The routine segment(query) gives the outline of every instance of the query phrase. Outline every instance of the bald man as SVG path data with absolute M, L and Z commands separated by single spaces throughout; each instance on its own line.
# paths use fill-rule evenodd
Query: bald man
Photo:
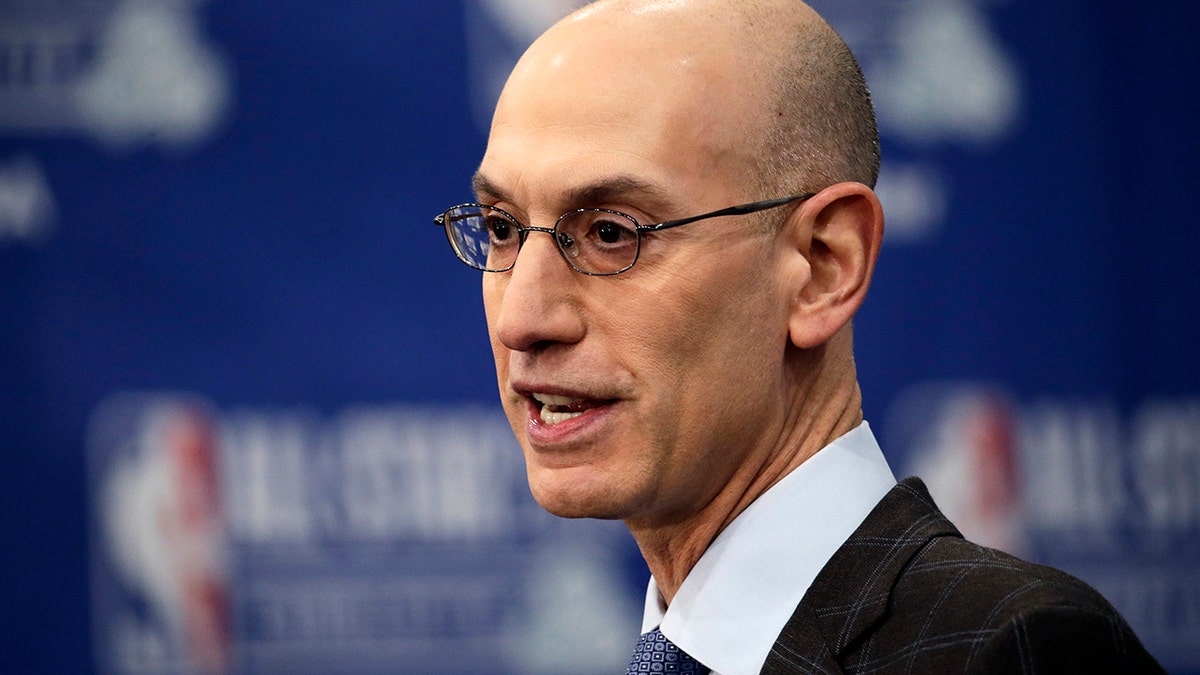
M 599 1 L 562 20 L 533 44 L 516 66 L 498 102 L 486 151 L 474 180 L 475 200 L 437 216 L 461 261 L 483 271 L 483 298 L 502 402 L 522 448 L 532 494 L 545 509 L 560 516 L 620 519 L 629 527 L 651 571 L 643 626 L 629 672 L 862 672 L 934 672 L 1079 668 L 1155 671 L 1157 666 L 1119 615 L 1093 590 L 1067 575 L 968 543 L 938 511 L 918 479 L 897 483 L 864 419 L 852 350 L 851 320 L 866 295 L 883 233 L 883 212 L 873 189 L 880 161 L 874 115 L 861 71 L 843 42 L 810 8 L 791 0 Z

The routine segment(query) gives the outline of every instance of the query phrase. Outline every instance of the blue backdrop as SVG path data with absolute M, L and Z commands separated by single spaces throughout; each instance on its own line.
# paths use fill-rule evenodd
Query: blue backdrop
M 8 461 L 0 481 L 6 549 L 0 563 L 5 661 L 25 672 L 185 672 L 200 667 L 252 670 L 428 670 L 430 654 L 452 649 L 448 672 L 551 671 L 557 662 L 548 638 L 577 624 L 547 625 L 545 587 L 596 597 L 621 589 L 590 630 L 598 673 L 619 668 L 635 632 L 644 569 L 621 529 L 544 518 L 524 495 L 518 455 L 499 417 L 475 273 L 455 262 L 431 215 L 469 197 L 469 178 L 484 148 L 486 111 L 515 54 L 571 1 L 353 2 L 10 0 L 0 5 L 0 442 Z M 872 291 L 855 327 L 866 411 L 898 473 L 920 470 L 970 533 L 1084 576 L 1116 601 L 1163 663 L 1178 672 L 1200 672 L 1200 282 L 1194 196 L 1200 176 L 1198 4 L 1182 0 L 1139 3 L 1089 0 L 872 0 L 817 3 L 860 55 L 880 107 L 889 229 Z M 539 656 L 513 656 L 530 643 Z

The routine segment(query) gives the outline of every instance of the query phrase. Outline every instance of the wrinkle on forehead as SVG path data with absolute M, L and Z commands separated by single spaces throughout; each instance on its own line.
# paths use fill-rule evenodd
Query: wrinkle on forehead
M 636 198 L 640 201 L 648 200 L 654 204 L 670 203 L 671 195 L 661 186 L 637 176 L 626 174 L 617 174 L 577 185 L 568 185 L 561 199 L 564 204 L 577 207 L 587 207 Z M 481 200 L 511 202 L 517 201 L 510 192 L 480 170 L 474 175 L 472 182 L 476 196 Z

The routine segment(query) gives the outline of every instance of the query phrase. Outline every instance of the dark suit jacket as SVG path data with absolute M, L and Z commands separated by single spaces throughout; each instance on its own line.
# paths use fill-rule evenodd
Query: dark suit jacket
M 762 673 L 1032 673 L 1163 672 L 1116 610 L 1091 587 L 1065 573 L 968 542 L 939 511 L 921 481 L 910 477 L 891 490 L 817 576 L 768 655 Z

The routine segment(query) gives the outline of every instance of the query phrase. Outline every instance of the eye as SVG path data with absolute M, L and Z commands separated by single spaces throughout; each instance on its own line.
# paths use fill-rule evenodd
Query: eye
M 603 219 L 592 222 L 588 237 L 593 243 L 607 248 L 628 246 L 637 243 L 637 233 L 632 223 L 623 223 L 617 220 Z
M 485 227 L 488 232 L 490 240 L 494 243 L 500 243 L 509 239 L 513 230 L 512 224 L 506 219 L 497 215 L 488 216 L 485 222 Z
M 628 228 L 623 228 L 616 223 L 609 221 L 605 221 L 598 224 L 596 228 L 596 234 L 600 241 L 607 244 L 613 244 L 619 242 L 623 236 L 627 235 Z

